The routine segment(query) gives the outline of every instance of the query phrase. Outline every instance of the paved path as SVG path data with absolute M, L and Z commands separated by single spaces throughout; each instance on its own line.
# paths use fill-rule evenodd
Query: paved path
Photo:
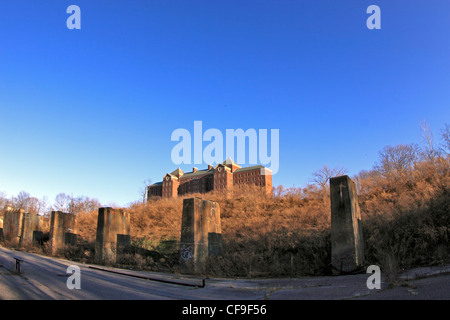
M 171 299 L 208 300 L 254 300 L 277 299 L 287 300 L 296 299 L 332 300 L 339 299 L 450 299 L 450 266 L 437 268 L 421 268 L 412 270 L 404 274 L 405 285 L 388 289 L 386 282 L 382 280 L 381 290 L 369 290 L 366 285 L 369 274 L 346 276 L 322 277 L 310 277 L 291 279 L 206 279 L 204 288 L 186 286 L 142 279 L 94 269 L 88 265 L 19 251 L 13 251 L 0 247 L 0 299 L 27 300 L 62 300 L 66 299 L 95 300 L 113 299 L 124 300 L 158 299 L 165 300 Z M 193 284 L 201 284 L 201 278 L 159 273 L 125 270 L 95 266 L 104 269 L 163 280 Z M 81 289 L 68 289 L 66 283 L 69 276 L 66 269 L 71 265 L 79 266 L 81 273 Z M 21 274 L 16 274 L 14 256 L 23 259 Z

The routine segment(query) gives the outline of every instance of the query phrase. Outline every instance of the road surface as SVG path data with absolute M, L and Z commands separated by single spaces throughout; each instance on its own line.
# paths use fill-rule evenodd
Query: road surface
M 307 299 L 320 300 L 353 299 L 420 299 L 450 299 L 450 266 L 438 268 L 425 268 L 413 270 L 403 276 L 410 278 L 404 285 L 390 289 L 382 278 L 381 289 L 368 289 L 366 284 L 369 274 L 363 274 L 348 276 L 320 277 L 310 277 L 290 279 L 206 279 L 204 287 L 193 287 L 142 279 L 95 269 L 90 265 L 18 251 L 13 251 L 0 246 L 0 299 L 7 300 L 154 300 L 217 300 L 264 300 L 268 299 L 285 300 L 303 300 Z M 97 267 L 113 271 L 124 272 L 134 275 L 188 284 L 202 284 L 201 278 L 159 273 L 115 269 L 98 266 Z M 78 266 L 80 270 L 80 289 L 68 289 L 67 280 L 73 273 L 67 273 L 67 268 L 72 265 Z M 22 259 L 20 275 L 16 271 L 14 257 Z M 417 274 L 422 276 L 417 279 Z

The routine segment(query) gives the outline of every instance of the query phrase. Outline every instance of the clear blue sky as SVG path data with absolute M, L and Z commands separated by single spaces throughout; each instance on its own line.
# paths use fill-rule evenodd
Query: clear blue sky
M 274 185 L 305 186 L 313 172 L 325 165 L 347 167 L 350 175 L 372 167 L 384 145 L 419 142 L 419 122 L 426 119 L 436 135 L 449 119 L 450 91 L 450 1 L 322 0 L 181 0 L 115 1 L 111 0 L 33 1 L 2 1 L 0 8 L 0 190 L 12 196 L 24 190 L 37 197 L 47 196 L 51 202 L 59 192 L 96 198 L 105 204 L 125 205 L 139 198 L 138 191 L 145 179 L 160 181 L 165 173 L 177 169 L 171 160 L 171 150 L 177 144 L 169 139 L 176 128 L 192 129 L 195 120 L 202 120 L 204 129 L 276 129 L 280 130 L 280 170 L 273 178 Z M 81 30 L 68 30 L 66 8 L 73 3 L 81 8 Z M 373 3 L 381 8 L 381 30 L 368 30 L 366 8 Z M 180 168 L 190 172 L 192 164 Z

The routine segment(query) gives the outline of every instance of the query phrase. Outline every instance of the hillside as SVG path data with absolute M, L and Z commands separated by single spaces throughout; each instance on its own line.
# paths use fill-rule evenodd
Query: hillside
M 224 257 L 210 261 L 210 274 L 218 276 L 290 276 L 330 274 L 330 203 L 328 186 L 309 185 L 305 188 L 275 188 L 273 197 L 269 197 L 256 187 L 242 187 L 226 193 L 191 194 L 220 203 L 224 246 Z M 438 157 L 432 160 L 416 162 L 413 168 L 384 175 L 378 170 L 363 172 L 353 178 L 358 187 L 363 226 L 367 264 L 377 264 L 394 277 L 400 269 L 423 265 L 432 265 L 449 262 L 450 243 L 449 238 L 450 214 L 450 163 L 448 158 Z M 131 215 L 131 233 L 135 245 L 146 250 L 137 251 L 124 262 L 155 270 L 164 269 L 177 270 L 178 259 L 176 242 L 180 239 L 182 203 L 183 198 L 169 200 L 165 199 L 133 204 L 128 209 Z M 97 212 L 78 214 L 79 235 L 88 242 L 94 241 Z

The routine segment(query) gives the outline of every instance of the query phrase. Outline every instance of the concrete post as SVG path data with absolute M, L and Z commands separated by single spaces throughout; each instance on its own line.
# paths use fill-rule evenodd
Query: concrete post
M 115 209 L 108 207 L 99 209 L 97 229 L 95 253 L 96 255 L 96 261 L 104 263 L 115 263 L 117 260 L 118 246 L 120 251 L 120 249 L 126 247 L 126 243 L 130 241 L 130 217 L 129 213 L 121 209 Z M 117 242 L 119 237 L 119 243 Z
M 220 255 L 222 251 L 222 244 L 220 214 L 220 208 L 218 203 L 198 198 L 191 198 L 183 200 L 182 225 L 180 247 L 180 268 L 181 272 L 195 274 L 206 272 L 206 263 L 209 256 Z
M 364 259 L 364 248 L 361 218 L 358 202 L 356 189 L 356 185 L 347 175 L 331 178 L 330 181 L 331 214 L 331 246 L 333 274 L 338 274 L 352 272 L 362 267 Z
M 21 230 L 21 234 L 19 244 L 21 246 L 29 246 L 33 245 L 33 232 L 36 231 L 41 231 L 41 218 L 39 215 L 30 213 L 23 213 Z
M 76 227 L 76 219 L 74 214 L 70 213 L 66 213 L 59 211 L 52 211 L 51 215 L 50 228 L 50 233 L 49 237 L 52 248 L 52 253 L 54 254 L 60 249 L 64 248 L 66 243 L 66 233 L 75 233 Z
M 3 232 L 5 240 L 12 245 L 18 245 L 21 235 L 24 210 L 9 210 L 5 212 L 3 225 L 4 224 Z

